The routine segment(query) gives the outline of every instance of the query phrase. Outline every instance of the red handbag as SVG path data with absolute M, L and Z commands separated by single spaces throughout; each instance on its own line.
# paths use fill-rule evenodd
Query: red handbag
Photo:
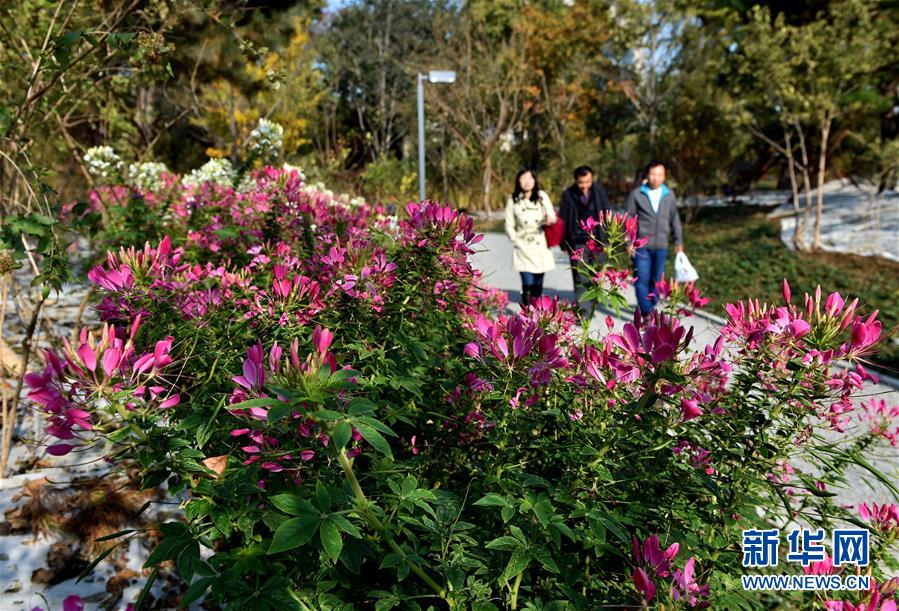
M 544 229 L 547 245 L 549 247 L 560 246 L 565 234 L 565 225 L 563 219 L 558 215 L 556 222 L 550 225 L 545 225 Z

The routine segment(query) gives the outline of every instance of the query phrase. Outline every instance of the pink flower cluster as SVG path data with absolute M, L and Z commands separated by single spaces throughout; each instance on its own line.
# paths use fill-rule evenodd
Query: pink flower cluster
M 240 440 L 239 449 L 247 456 L 243 461 L 244 466 L 256 463 L 265 471 L 290 475 L 297 484 L 301 483 L 300 469 L 302 464 L 313 460 L 320 448 L 328 447 L 329 437 L 318 423 L 300 410 L 292 410 L 287 426 L 280 423 L 268 423 L 269 408 L 260 406 L 240 407 L 236 405 L 247 400 L 270 397 L 265 389 L 268 383 L 286 387 L 296 387 L 299 377 L 314 377 L 323 366 L 332 374 L 338 367 L 335 355 L 329 351 L 334 336 L 329 330 L 316 326 L 312 334 L 312 351 L 301 360 L 299 352 L 299 340 L 295 338 L 286 353 L 276 341 L 266 354 L 261 341 L 247 349 L 246 357 L 242 366 L 242 373 L 231 378 L 236 386 L 231 395 L 229 412 L 234 416 L 247 419 L 246 425 L 230 431 L 231 437 Z M 359 432 L 353 427 L 347 455 L 353 458 L 362 452 L 361 443 L 363 439 Z M 278 400 L 287 401 L 286 397 L 278 396 Z
M 48 414 L 48 433 L 65 443 L 48 446 L 48 453 L 59 456 L 69 453 L 75 446 L 72 441 L 79 438 L 80 432 L 93 430 L 92 403 L 101 398 L 112 400 L 126 389 L 130 398 L 123 403 L 125 408 L 134 409 L 138 406 L 160 409 L 175 407 L 180 403 L 180 395 L 172 391 L 163 374 L 172 361 L 170 354 L 173 338 L 168 337 L 155 343 L 152 351 L 138 355 L 134 346 L 134 339 L 140 326 L 141 318 L 138 314 L 128 333 L 109 324 L 104 326 L 99 341 L 82 328 L 79 346 L 75 348 L 65 339 L 62 358 L 50 349 L 44 353 L 46 366 L 42 374 L 26 373 L 25 382 L 30 389 L 28 396 Z
M 893 504 L 885 504 L 879 505 L 876 503 L 862 503 L 858 508 L 859 514 L 863 520 L 873 523 L 877 529 L 885 533 L 895 531 L 899 532 L 899 505 Z
M 899 591 L 899 578 L 894 577 L 879 585 L 872 578 L 870 588 L 865 594 L 864 599 L 858 603 L 847 601 L 828 600 L 823 603 L 825 611 L 897 611 L 897 591 Z
M 702 470 L 709 475 L 714 475 L 716 471 L 711 465 L 711 452 L 687 440 L 681 440 L 671 451 L 676 455 L 684 454 L 689 457 L 690 462 L 693 467 Z
M 665 278 L 663 274 L 661 279 L 655 285 L 655 289 L 654 293 L 660 302 L 666 302 L 684 300 L 689 304 L 691 308 L 700 309 L 708 305 L 710 299 L 702 296 L 700 290 L 696 287 L 694 282 L 684 284 L 680 283 L 676 280 L 669 280 Z M 678 307 L 678 313 L 684 315 L 690 315 L 690 311 L 682 307 Z
M 692 557 L 687 561 L 682 569 L 673 566 L 672 562 L 681 547 L 677 542 L 662 550 L 658 535 L 654 534 L 644 540 L 642 547 L 635 536 L 633 540 L 634 559 L 637 566 L 632 574 L 632 580 L 637 590 L 648 604 L 655 598 L 657 591 L 656 580 L 672 577 L 671 595 L 674 600 L 682 600 L 690 607 L 703 608 L 708 607 L 709 586 L 699 584 L 696 580 L 696 560 Z

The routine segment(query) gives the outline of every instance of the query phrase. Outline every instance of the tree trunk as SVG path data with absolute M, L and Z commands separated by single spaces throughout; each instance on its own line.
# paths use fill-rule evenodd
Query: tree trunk
M 485 211 L 488 215 L 492 212 L 490 201 L 492 177 L 492 151 L 488 149 L 485 153 L 483 164 L 483 199 L 482 203 Z
M 808 153 L 803 132 L 800 124 L 797 122 L 795 126 L 797 130 L 802 158 L 802 168 L 803 184 L 805 195 L 805 208 L 799 222 L 797 230 L 803 237 L 803 244 L 804 242 L 805 228 L 807 224 L 809 214 L 811 210 L 811 184 L 809 172 L 809 164 Z
M 821 127 L 821 146 L 819 158 L 817 200 L 814 233 L 813 251 L 818 251 L 821 247 L 820 230 L 823 213 L 823 187 L 825 179 L 827 149 L 827 145 L 831 124 L 831 120 L 828 115 L 824 120 Z
M 791 131 L 791 127 L 784 125 L 785 139 L 785 150 L 789 173 L 794 214 L 794 230 L 792 240 L 795 248 L 799 251 L 804 251 L 804 241 L 800 231 L 800 217 L 801 209 L 799 199 L 799 189 L 794 164 L 795 163 L 792 152 Z

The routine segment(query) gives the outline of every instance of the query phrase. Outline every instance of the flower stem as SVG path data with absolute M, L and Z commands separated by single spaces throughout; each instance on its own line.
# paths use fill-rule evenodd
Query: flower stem
M 359 512 L 370 525 L 383 536 L 385 541 L 391 549 L 401 557 L 405 563 L 407 557 L 405 551 L 396 543 L 392 536 L 381 521 L 368 507 L 369 503 L 354 473 L 352 466 L 346 456 L 344 450 L 339 450 L 338 455 L 338 460 L 352 488 L 356 498 Z M 410 569 L 430 587 L 441 598 L 447 601 L 451 609 L 454 607 L 452 599 L 448 599 L 444 588 L 439 585 L 416 564 L 409 561 Z
M 513 610 L 517 609 L 517 605 L 518 589 L 519 589 L 524 571 L 520 571 L 517 576 L 514 583 L 512 589 L 510 607 Z

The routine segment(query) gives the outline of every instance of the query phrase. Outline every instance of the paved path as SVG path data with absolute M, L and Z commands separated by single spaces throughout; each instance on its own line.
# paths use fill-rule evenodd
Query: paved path
M 501 233 L 487 233 L 481 243 L 475 247 L 480 250 L 473 258 L 475 266 L 484 273 L 484 283 L 504 290 L 508 293 L 511 309 L 517 311 L 520 297 L 520 280 L 517 272 L 511 269 L 511 244 L 506 235 Z M 856 504 L 864 501 L 887 502 L 899 502 L 899 499 L 893 498 L 886 487 L 860 468 L 849 471 L 851 487 L 837 492 L 839 501 L 850 504 Z M 567 256 L 558 249 L 553 248 L 557 268 L 544 275 L 544 294 L 570 300 L 574 298 L 571 273 Z M 694 327 L 694 347 L 698 349 L 712 342 L 717 338 L 720 318 L 713 315 L 723 311 L 723 304 L 716 304 L 711 313 L 713 317 L 695 316 L 686 319 L 685 323 Z M 871 463 L 899 485 L 899 448 L 881 446 L 875 452 Z M 882 383 L 867 390 L 861 400 L 875 394 L 883 396 L 891 405 L 899 404 L 899 391 L 896 387 Z M 616 328 L 631 319 L 636 300 L 632 288 L 628 295 L 629 310 L 616 317 L 614 312 L 609 312 L 616 321 Z M 596 336 L 606 331 L 603 322 L 605 312 L 594 315 L 590 325 L 590 334 Z M 837 434 L 827 431 L 829 436 Z

